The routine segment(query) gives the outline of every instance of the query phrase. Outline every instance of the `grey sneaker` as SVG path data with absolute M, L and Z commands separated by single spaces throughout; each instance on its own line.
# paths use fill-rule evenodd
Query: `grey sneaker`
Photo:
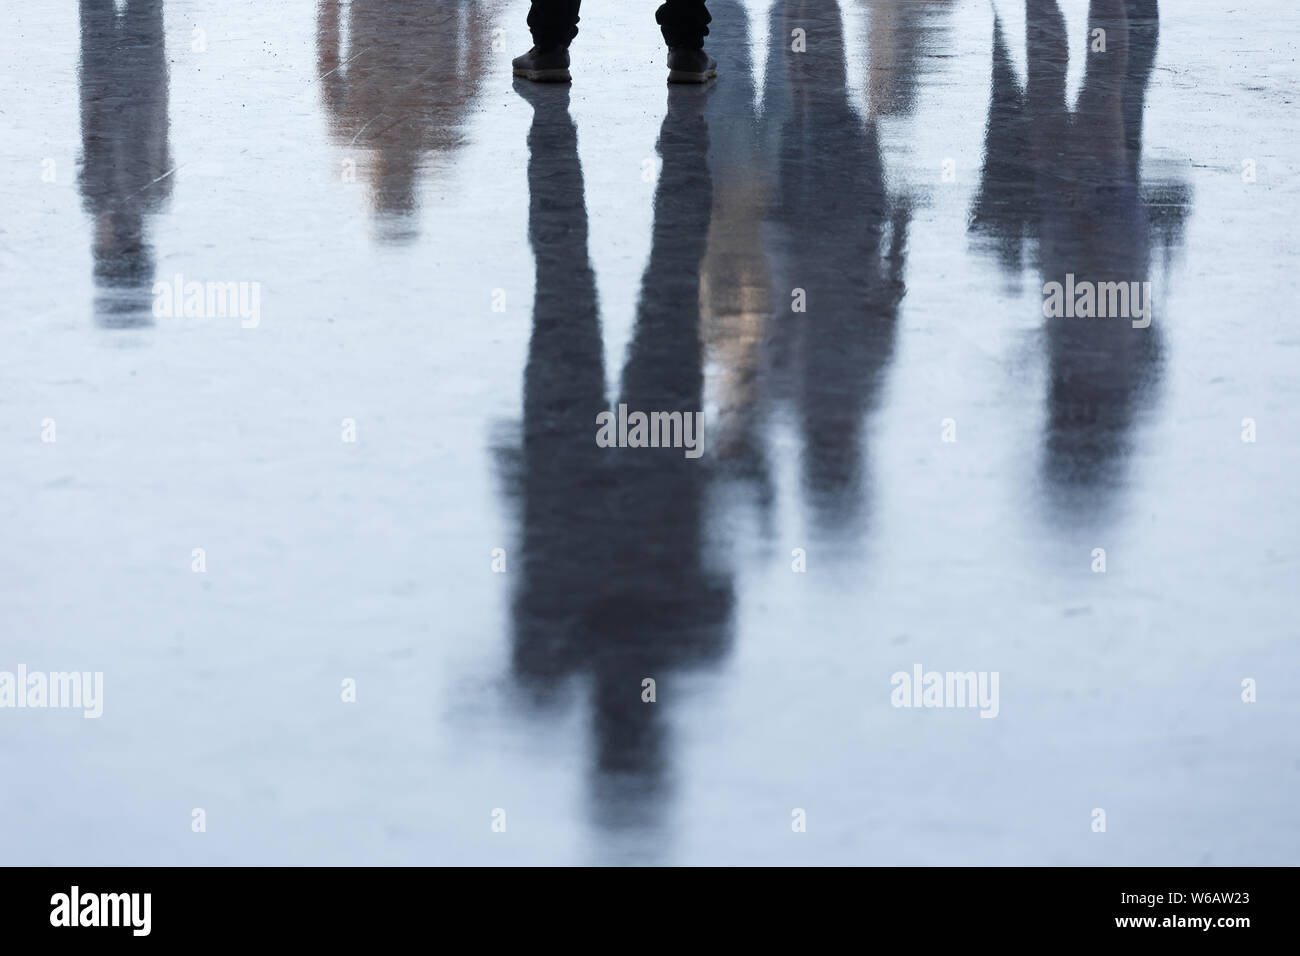
M 668 83 L 705 83 L 716 76 L 717 61 L 701 49 L 677 47 L 670 48 L 668 55 Z
M 570 61 L 567 49 L 561 48 L 543 52 L 535 46 L 526 53 L 512 60 L 513 74 L 537 82 L 571 82 L 571 77 L 569 69 Z

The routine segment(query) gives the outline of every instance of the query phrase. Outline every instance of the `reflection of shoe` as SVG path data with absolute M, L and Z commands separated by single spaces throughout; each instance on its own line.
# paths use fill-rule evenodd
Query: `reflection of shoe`
M 716 76 L 717 61 L 703 50 L 679 47 L 669 49 L 668 60 L 668 83 L 705 83 Z
M 516 76 L 513 80 L 513 89 L 536 110 L 553 111 L 558 110 L 562 113 L 569 108 L 571 84 L 556 82 L 547 83 L 539 82 L 531 82 L 525 78 Z
M 571 82 L 571 76 L 569 71 L 570 59 L 567 49 L 559 48 L 543 52 L 535 46 L 526 53 L 512 60 L 513 74 L 537 82 Z

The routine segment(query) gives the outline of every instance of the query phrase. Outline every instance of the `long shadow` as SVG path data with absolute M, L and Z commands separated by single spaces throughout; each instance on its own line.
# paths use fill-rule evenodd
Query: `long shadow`
M 590 691 L 591 747 L 588 790 L 593 820 L 603 832 L 643 833 L 660 827 L 671 785 L 667 730 L 661 713 L 678 692 L 670 676 L 686 667 L 718 659 L 728 648 L 732 598 L 729 579 L 709 567 L 704 540 L 707 443 L 704 458 L 687 458 L 682 448 L 602 448 L 596 444 L 596 415 L 606 409 L 603 354 L 576 133 L 568 108 L 568 89 L 517 82 L 516 88 L 535 108 L 529 139 L 530 238 L 536 263 L 534 314 L 525 375 L 522 449 L 517 466 L 520 531 L 519 581 L 513 605 L 513 672 L 530 707 L 566 696 L 573 678 L 584 679 Z M 711 212 L 708 133 L 703 111 L 707 90 L 672 88 L 659 140 L 662 169 L 655 196 L 653 238 L 618 399 L 632 410 L 699 412 L 703 377 L 699 325 L 700 268 Z M 644 678 L 657 681 L 658 702 L 642 701 Z
M 317 13 L 317 68 L 325 111 L 333 140 L 357 157 L 355 171 L 363 180 L 378 240 L 398 245 L 418 235 L 418 185 L 420 172 L 434 159 L 450 154 L 462 145 L 464 125 L 477 98 L 486 72 L 494 7 L 465 0 L 369 0 L 344 6 L 341 0 L 320 0 Z
M 971 231 L 986 240 L 1007 274 L 1019 274 L 1027 258 L 1034 264 L 1044 285 L 1054 282 L 1150 282 L 1153 244 L 1178 242 L 1191 191 L 1178 181 L 1144 185 L 1141 174 L 1143 110 L 1158 43 L 1159 24 L 1157 0 L 1091 0 L 1085 78 L 1073 110 L 1067 105 L 1066 76 L 1069 55 L 1065 21 L 1054 0 L 1028 0 L 1026 5 L 1027 79 L 1022 88 L 1014 74 L 1000 20 L 994 26 L 992 89 L 980 188 L 972 212 Z M 1128 318 L 1046 318 L 1048 378 L 1041 470 L 1047 501 L 1057 520 L 1104 517 L 1117 503 L 1135 441 L 1133 429 L 1140 412 L 1154 406 L 1161 376 L 1162 327 L 1168 323 L 1155 290 L 1150 327 L 1136 329 Z M 1096 42 L 1104 30 L 1104 49 Z
M 80 110 L 82 158 L 79 180 L 84 206 L 92 218 L 92 248 L 96 323 L 109 328 L 128 328 L 152 325 L 152 287 L 155 265 L 148 224 L 171 194 L 173 168 L 168 143 L 168 77 L 161 0 L 129 0 L 120 14 L 112 0 L 81 0 L 79 7 L 80 33 Z

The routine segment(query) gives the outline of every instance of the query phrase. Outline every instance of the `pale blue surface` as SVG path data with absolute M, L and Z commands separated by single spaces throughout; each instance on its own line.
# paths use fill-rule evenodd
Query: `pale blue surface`
M 373 3 L 336 37 L 327 4 L 233 0 L 165 4 L 165 89 L 145 50 L 96 60 L 129 102 L 91 100 L 110 153 L 84 167 L 80 26 L 75 3 L 17 3 L 0 38 L 0 301 L 0 528 L 0 669 L 104 671 L 104 714 L 0 710 L 0 858 L 9 863 L 546 863 L 1291 864 L 1300 863 L 1297 422 L 1297 7 L 1287 0 L 1251 4 L 1229 15 L 1207 0 L 1167 3 L 1144 99 L 1140 166 L 1128 166 L 1123 107 L 1090 106 L 1054 159 L 1051 115 L 1030 134 L 1009 98 L 994 114 L 1013 135 L 981 189 L 998 9 L 1006 79 L 1025 80 L 1024 5 L 982 0 L 857 3 L 830 4 L 713 4 L 717 87 L 667 95 L 651 4 L 590 4 L 574 54 L 573 89 L 538 91 L 535 168 L 529 168 L 533 107 L 513 90 L 508 59 L 527 46 L 523 3 Z M 708 434 L 700 461 L 595 448 L 593 414 L 631 392 L 665 403 L 701 387 Z M 1056 267 L 1149 279 L 1157 304 L 1150 334 L 1043 319 L 1041 285 Z M 1000 672 L 1000 716 L 891 708 L 890 674 L 924 668 Z M 155 277 L 261 283 L 261 321 L 138 317 Z M 544 248 L 572 267 L 548 267 L 552 337 L 536 335 L 529 188 Z M 1070 103 L 1084 83 L 1087 2 L 1065 9 Z M 576 129 L 592 278 L 580 271 L 583 235 L 567 121 Z M 1028 216 L 1051 239 L 1038 246 L 1008 240 Z M 639 702 L 641 676 L 657 678 L 658 702 Z M 809 53 L 788 52 L 793 28 L 807 31 Z M 793 288 L 808 290 L 809 312 L 790 312 Z M 342 679 L 357 680 L 358 703 L 339 702 Z M 807 810 L 807 833 L 791 833 L 791 809 Z M 190 832 L 193 807 L 206 809 L 207 833 Z M 1258 702 L 1240 701 L 1242 679 L 1258 681 Z M 507 549 L 507 573 L 491 572 L 492 549 Z M 490 832 L 492 809 L 507 810 L 507 832 Z

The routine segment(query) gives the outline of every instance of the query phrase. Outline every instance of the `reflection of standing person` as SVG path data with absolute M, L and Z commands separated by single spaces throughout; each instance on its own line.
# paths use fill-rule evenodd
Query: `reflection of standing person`
M 147 238 L 146 215 L 157 211 L 171 191 L 171 162 L 168 145 L 168 95 L 162 0 L 129 0 L 119 15 L 112 0 L 81 0 L 79 13 L 81 34 L 80 105 L 83 152 L 80 183 L 85 208 L 93 218 L 93 250 L 97 314 L 102 325 L 135 326 L 151 322 L 150 293 L 155 261 Z
M 658 825 L 671 779 L 668 730 L 660 709 L 643 700 L 645 678 L 657 680 L 662 696 L 666 677 L 677 669 L 718 659 L 727 647 L 732 604 L 731 579 L 708 562 L 705 527 L 707 464 L 672 447 L 605 448 L 596 444 L 597 414 L 608 409 L 594 276 L 589 260 L 582 176 L 567 91 L 519 82 L 515 86 L 535 107 L 529 138 L 529 235 L 537 266 L 533 319 L 524 379 L 522 447 L 518 459 L 520 571 L 513 609 L 513 667 L 515 679 L 541 700 L 554 695 L 566 677 L 583 675 L 591 686 L 591 790 L 593 815 L 604 830 L 641 830 Z M 703 373 L 699 325 L 700 268 L 712 207 L 703 89 L 674 88 L 658 142 L 663 165 L 655 196 L 652 246 L 617 400 L 634 409 L 692 413 L 701 409 Z
M 414 238 L 419 172 L 428 155 L 453 151 L 462 143 L 461 129 L 480 89 L 488 26 L 473 19 L 479 15 L 471 0 L 375 0 L 347 5 L 345 14 L 341 0 L 322 0 L 317 13 L 317 68 L 326 116 L 335 142 L 369 154 L 359 170 L 368 187 L 368 198 L 382 241 L 400 242 Z M 344 61 L 345 44 L 350 54 Z
M 926 0 L 903 3 L 878 3 L 871 0 L 858 0 L 866 7 L 869 18 L 868 53 L 871 66 L 866 78 L 868 114 L 874 117 L 910 115 L 915 108 L 919 73 L 928 66 L 932 68 L 934 52 L 943 46 L 946 21 L 952 10 L 952 0 Z
M 713 469 L 751 484 L 765 505 L 771 502 L 772 487 L 761 432 L 760 360 L 772 298 L 768 263 L 763 244 L 763 222 L 771 195 L 770 156 L 763 139 L 763 125 L 756 105 L 747 9 L 739 0 L 712 0 L 716 19 L 711 44 L 729 80 L 711 92 L 705 109 L 709 132 L 709 164 L 713 177 L 713 210 L 701 273 L 701 337 L 707 349 L 706 367 L 711 371 L 705 386 L 716 415 L 709 432 Z
M 1065 20 L 1055 0 L 1029 0 L 1026 9 L 1027 80 L 1022 88 L 1014 75 L 1000 20 L 994 26 L 993 77 L 981 186 L 972 214 L 972 231 L 990 238 L 1005 269 L 1017 273 L 1026 249 L 1031 250 L 1043 282 L 1142 283 L 1148 279 L 1154 238 L 1141 171 L 1143 106 L 1158 42 L 1158 0 L 1090 0 L 1085 76 L 1073 110 L 1065 98 L 1069 52 Z M 1127 457 L 1140 397 L 1158 382 L 1161 337 L 1158 328 L 1133 328 L 1129 318 L 1061 318 L 1047 319 L 1049 374 L 1043 472 L 1058 514 L 1075 519 L 1084 508 L 1101 511 L 1122 474 L 1115 466 Z M 1106 50 L 1092 49 L 1094 30 L 1105 30 Z
M 514 75 L 538 82 L 570 82 L 568 47 L 578 32 L 580 0 L 532 0 L 527 20 L 535 44 L 530 50 L 513 61 Z M 655 13 L 668 49 L 668 81 L 675 83 L 703 83 L 716 76 L 716 62 L 702 50 L 710 19 L 704 0 L 666 0 Z
M 899 309 L 904 295 L 904 263 L 910 214 L 907 204 L 887 194 L 884 166 L 875 121 L 862 122 L 849 96 L 843 26 L 839 4 L 825 0 L 780 0 L 771 7 L 773 44 L 782 43 L 797 25 L 807 30 L 808 53 L 790 56 L 782 52 L 769 68 L 767 83 L 784 89 L 785 115 L 774 150 L 779 163 L 769 242 L 776 288 L 804 290 L 807 316 L 802 322 L 775 322 L 770 347 L 782 363 L 777 383 L 797 411 L 803 446 L 803 481 L 815 523 L 820 532 L 850 535 L 860 531 L 867 516 L 869 471 L 866 420 L 877 406 L 895 348 Z

